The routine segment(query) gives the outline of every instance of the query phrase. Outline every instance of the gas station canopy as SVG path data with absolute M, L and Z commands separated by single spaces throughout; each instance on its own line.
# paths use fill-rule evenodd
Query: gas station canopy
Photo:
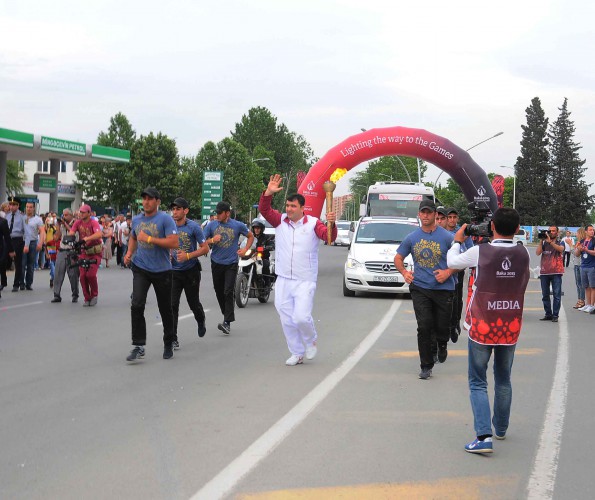
M 78 142 L 39 135 L 2 128 L 0 128 L 0 152 L 7 152 L 7 160 L 42 161 L 48 161 L 53 158 L 63 161 L 115 163 L 113 162 L 129 163 L 131 151 L 94 144 L 90 145 Z

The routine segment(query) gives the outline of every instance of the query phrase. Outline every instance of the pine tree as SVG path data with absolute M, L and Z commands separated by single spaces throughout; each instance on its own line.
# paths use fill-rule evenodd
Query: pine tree
M 549 133 L 550 145 L 549 149 L 550 157 L 550 184 L 553 195 L 550 202 L 551 225 L 566 226 L 582 225 L 589 220 L 589 211 L 594 198 L 588 195 L 590 185 L 583 180 L 586 169 L 583 165 L 587 160 L 581 160 L 578 153 L 581 148 L 580 144 L 574 142 L 575 127 L 567 107 L 567 98 L 565 98 L 557 119 L 550 127 Z
M 521 155 L 517 159 L 515 166 L 516 184 L 516 208 L 520 215 L 522 225 L 536 225 L 549 224 L 549 207 L 551 203 L 550 188 L 548 182 L 550 175 L 549 153 L 547 147 L 549 143 L 547 134 L 548 120 L 545 116 L 539 97 L 534 97 L 531 102 L 531 106 L 526 109 L 527 124 L 522 126 Z

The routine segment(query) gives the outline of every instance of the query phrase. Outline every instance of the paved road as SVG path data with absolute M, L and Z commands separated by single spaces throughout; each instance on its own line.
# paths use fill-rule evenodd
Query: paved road
M 527 292 L 524 328 L 513 370 L 514 402 L 508 440 L 495 443 L 495 453 L 488 457 L 465 454 L 462 446 L 473 437 L 472 417 L 468 400 L 465 339 L 450 347 L 447 363 L 436 367 L 431 381 L 419 381 L 414 318 L 410 300 L 377 295 L 342 297 L 341 284 L 345 248 L 323 247 L 315 316 L 320 337 L 318 358 L 297 368 L 283 366 L 288 355 L 274 306 L 251 299 L 247 308 L 239 310 L 229 338 L 215 329 L 219 318 L 208 268 L 203 274 L 202 299 L 207 312 L 207 335 L 199 340 L 193 318 L 180 320 L 181 349 L 172 360 L 163 360 L 158 312 L 152 291 L 146 313 L 149 336 L 145 361 L 133 366 L 123 362 L 130 348 L 130 272 L 114 268 L 100 270 L 100 301 L 95 309 L 67 302 L 51 305 L 47 271 L 36 273 L 34 292 L 4 293 L 0 305 L 0 498 L 140 498 L 145 499 L 226 498 L 272 499 L 277 498 L 585 498 L 591 490 L 591 465 L 587 455 L 593 442 L 590 426 L 594 409 L 589 368 L 594 347 L 593 317 L 571 309 L 576 299 L 571 272 L 564 280 L 564 313 L 559 324 L 543 323 L 538 280 L 532 279 Z M 190 313 L 184 304 L 181 315 Z

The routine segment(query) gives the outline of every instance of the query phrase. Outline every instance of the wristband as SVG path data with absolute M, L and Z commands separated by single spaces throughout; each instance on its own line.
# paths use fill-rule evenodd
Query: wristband
M 149 236 L 147 241 L 150 245 L 152 237 L 152 236 Z

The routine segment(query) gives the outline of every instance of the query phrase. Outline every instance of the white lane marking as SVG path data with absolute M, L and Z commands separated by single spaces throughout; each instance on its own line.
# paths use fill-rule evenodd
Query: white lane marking
M 24 307 L 28 307 L 28 306 L 41 304 L 44 302 L 42 301 L 36 301 L 36 302 L 21 304 L 14 305 L 10 306 L 5 306 L 0 308 L 0 311 L 6 311 L 12 309 L 20 308 Z
M 544 422 L 540 437 L 539 444 L 531 475 L 528 484 L 528 499 L 540 500 L 553 498 L 566 408 L 569 365 L 569 342 L 567 317 L 563 308 L 561 308 L 559 318 L 559 337 L 557 357 L 553 382 L 546 410 Z
M 178 321 L 193 317 L 195 316 L 193 315 L 195 314 L 191 313 L 189 314 L 188 314 L 181 316 L 178 317 Z M 155 326 L 161 326 L 164 324 L 161 322 L 157 322 L 159 323 L 155 323 Z M 205 309 L 204 312 L 206 313 L 210 311 L 209 309 Z
M 277 447 L 329 394 L 357 364 L 376 342 L 388 326 L 401 305 L 401 301 L 395 300 L 389 310 L 377 325 L 347 357 L 343 362 L 287 413 L 253 443 L 240 455 L 191 497 L 192 500 L 212 500 L 222 498 L 230 492 L 242 479 Z

